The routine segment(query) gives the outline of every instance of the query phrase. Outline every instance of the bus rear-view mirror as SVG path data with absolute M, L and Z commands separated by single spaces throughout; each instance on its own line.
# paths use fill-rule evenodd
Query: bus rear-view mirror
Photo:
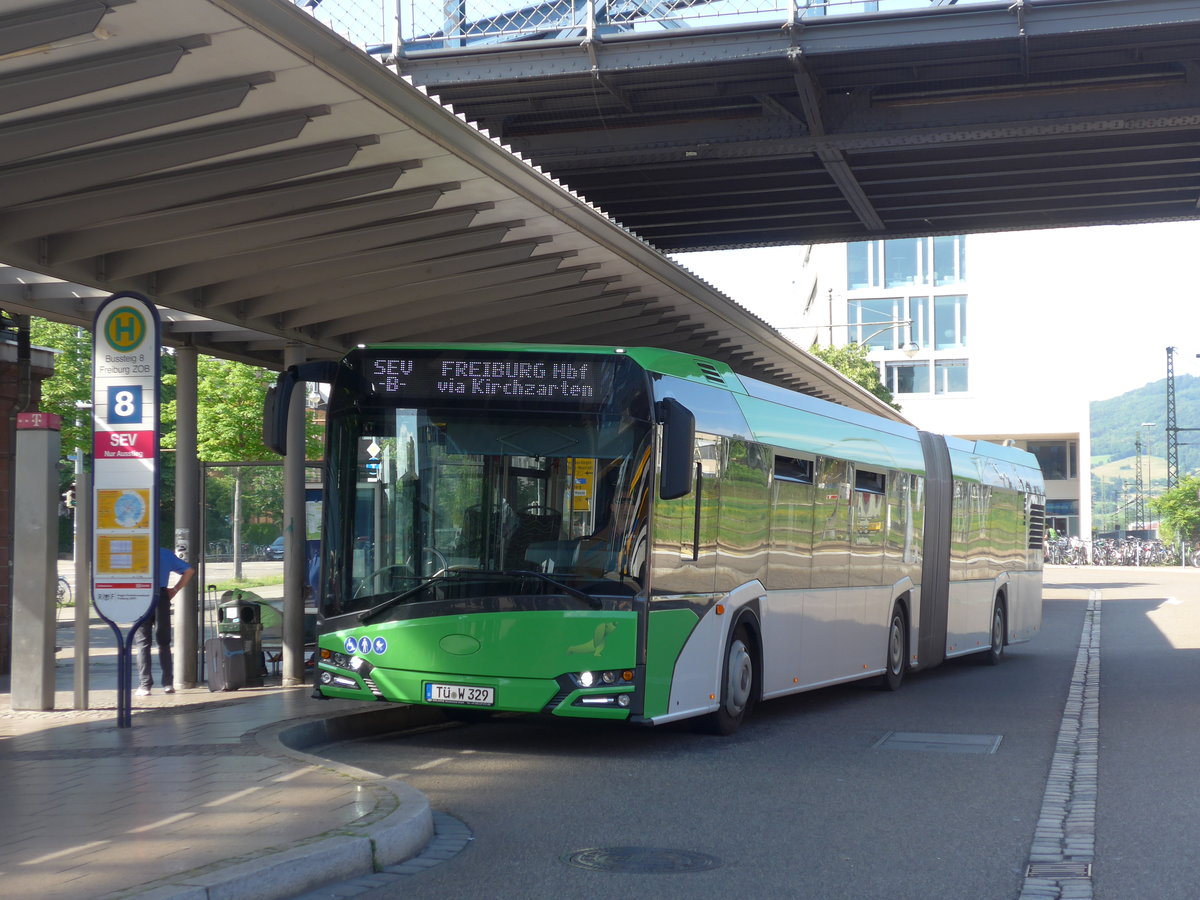
M 663 426 L 662 469 L 660 476 L 659 496 L 665 500 L 675 499 L 689 494 L 693 487 L 695 427 L 695 418 L 692 412 L 674 398 L 665 398 L 658 403 L 659 419 Z

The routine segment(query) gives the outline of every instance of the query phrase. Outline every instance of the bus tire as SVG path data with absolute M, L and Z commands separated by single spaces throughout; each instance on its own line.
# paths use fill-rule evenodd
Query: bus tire
M 720 692 L 720 704 L 717 710 L 700 720 L 701 730 L 720 735 L 730 735 L 736 732 L 755 703 L 758 678 L 754 644 L 749 629 L 743 622 L 735 627 L 727 643 L 722 669 Z
M 996 597 L 991 624 L 991 644 L 987 651 L 979 657 L 982 664 L 992 666 L 999 665 L 1003 659 L 1007 627 L 1007 617 L 1004 597 L 1001 595 Z
M 908 661 L 908 636 L 907 619 L 903 605 L 898 600 L 894 605 L 889 621 L 885 662 L 885 671 L 879 682 L 880 688 L 889 691 L 895 691 L 899 689 L 903 681 Z

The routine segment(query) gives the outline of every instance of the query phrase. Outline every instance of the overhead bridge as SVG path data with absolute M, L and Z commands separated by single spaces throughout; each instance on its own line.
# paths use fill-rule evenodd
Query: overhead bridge
M 0 309 L 89 326 L 97 305 L 110 291 L 137 290 L 162 306 L 167 343 L 279 369 L 289 359 L 336 358 L 358 343 L 404 341 L 507 341 L 652 345 L 720 359 L 748 374 L 858 408 L 896 417 L 895 411 L 797 348 L 760 319 L 678 266 L 564 185 L 557 183 L 286 0 L 0 0 L 0 264 Z
M 501 138 L 660 249 L 674 251 L 1196 218 L 1200 189 L 1200 3 L 1195 0 L 845 0 L 782 2 L 776 0 L 553 2 L 518 7 L 505 0 L 469 4 L 403 4 L 399 36 L 379 52 L 444 102 Z

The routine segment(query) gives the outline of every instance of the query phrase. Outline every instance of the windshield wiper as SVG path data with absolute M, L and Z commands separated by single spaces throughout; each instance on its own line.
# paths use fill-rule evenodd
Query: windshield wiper
M 524 577 L 531 576 L 547 583 L 578 599 L 582 599 L 595 609 L 601 609 L 603 605 L 599 599 L 585 592 L 554 579 L 545 573 L 534 570 L 513 569 L 511 570 L 501 570 L 497 574 L 513 577 Z
M 404 602 L 417 594 L 435 582 L 448 578 L 450 576 L 443 574 L 438 574 L 427 577 L 413 587 L 365 611 L 358 616 L 358 621 L 364 624 L 372 620 L 378 615 Z
M 502 570 L 474 569 L 457 569 L 451 573 L 429 576 L 413 587 L 365 611 L 358 616 L 358 622 L 365 624 L 375 619 L 380 615 L 412 598 L 434 583 L 452 578 L 458 579 L 474 576 L 492 577 L 497 575 L 512 578 L 525 578 L 532 577 L 550 585 L 575 598 L 585 602 L 594 609 L 603 609 L 603 603 L 599 598 L 557 580 L 544 573 L 533 570 L 516 569 Z

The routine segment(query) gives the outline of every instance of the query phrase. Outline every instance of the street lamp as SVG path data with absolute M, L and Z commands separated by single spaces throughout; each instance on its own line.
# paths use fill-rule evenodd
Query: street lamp
M 832 323 L 825 325 L 808 325 L 778 326 L 778 331 L 797 330 L 809 328 L 828 328 L 830 335 L 830 346 L 833 345 L 832 336 L 834 328 L 859 328 L 875 326 L 883 326 L 857 340 L 847 342 L 865 346 L 874 337 L 897 326 L 912 326 L 913 319 L 897 319 L 895 320 L 862 322 Z M 919 352 L 920 348 L 914 341 L 910 340 L 901 344 L 897 349 L 904 353 L 907 357 L 911 358 Z

